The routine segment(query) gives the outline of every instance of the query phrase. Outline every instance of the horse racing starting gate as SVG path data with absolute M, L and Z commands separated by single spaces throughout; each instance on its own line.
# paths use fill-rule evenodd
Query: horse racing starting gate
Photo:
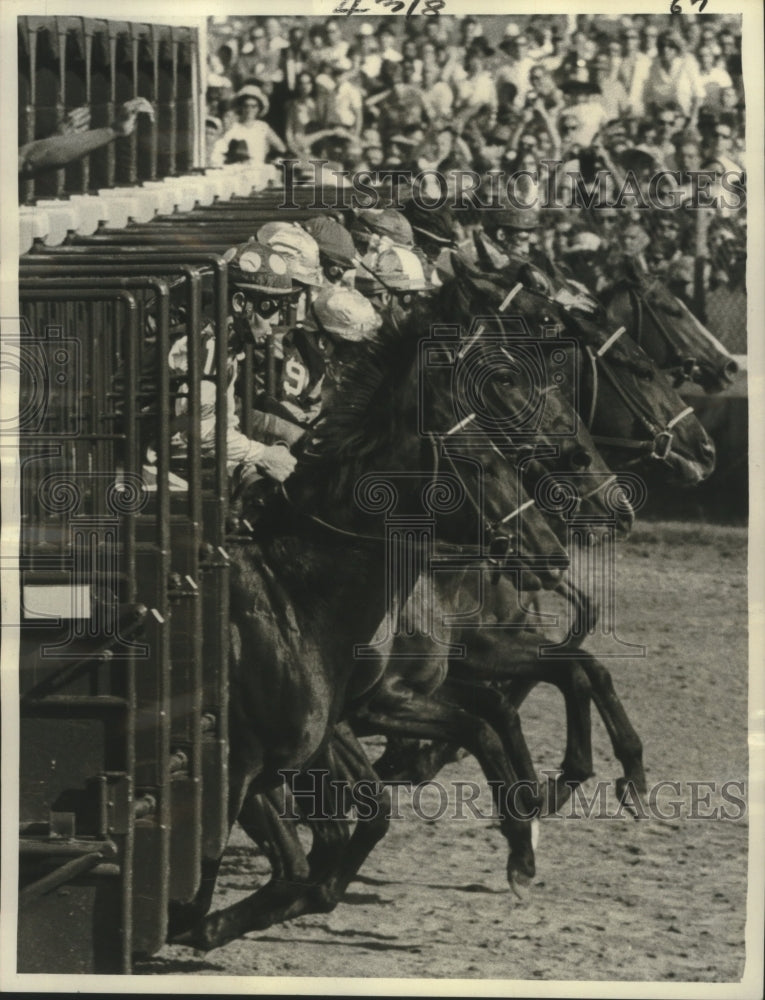
M 200 884 L 202 858 L 219 855 L 227 837 L 227 604 L 226 339 L 217 338 L 216 457 L 200 449 L 200 384 L 205 363 L 194 337 L 188 339 L 188 375 L 180 382 L 169 377 L 167 360 L 172 338 L 209 320 L 226 330 L 227 274 L 222 251 L 276 217 L 277 191 L 268 191 L 117 229 L 102 227 L 90 236 L 70 234 L 64 246 L 48 247 L 40 240 L 20 258 L 21 486 L 22 531 L 20 557 L 22 589 L 19 972 L 129 972 L 133 954 L 152 955 L 166 942 L 168 904 L 191 900 Z M 190 177 L 186 185 L 153 187 L 160 209 L 173 189 L 206 201 L 210 180 Z M 180 455 L 174 445 L 176 401 L 181 394 L 187 409 L 187 445 Z M 244 362 L 242 428 L 248 432 L 252 356 Z M 307 209 L 290 214 L 305 219 Z

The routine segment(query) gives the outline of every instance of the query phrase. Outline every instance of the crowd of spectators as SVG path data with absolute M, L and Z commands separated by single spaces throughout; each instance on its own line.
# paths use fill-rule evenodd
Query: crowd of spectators
M 744 186 L 744 109 L 740 22 L 736 16 L 710 15 L 684 18 L 661 15 L 528 15 L 513 17 L 445 17 L 215 18 L 211 21 L 206 130 L 209 166 L 245 160 L 260 165 L 286 155 L 304 161 L 319 157 L 348 169 L 474 170 L 481 175 L 526 170 L 543 186 L 553 160 L 562 164 L 556 197 L 571 202 L 571 171 L 594 183 L 601 168 L 608 171 L 615 185 L 631 170 L 646 184 L 660 170 L 677 171 L 675 185 L 682 193 L 691 171 L 706 170 Z M 689 299 L 693 280 L 693 260 L 698 251 L 697 212 L 571 209 L 545 214 L 539 238 L 550 252 L 572 255 L 590 270 L 595 285 L 613 250 L 634 245 L 655 271 L 671 276 L 675 291 Z M 731 254 L 745 245 L 743 208 L 717 212 L 703 235 L 706 256 Z M 713 269 L 713 280 L 724 280 L 725 266 Z

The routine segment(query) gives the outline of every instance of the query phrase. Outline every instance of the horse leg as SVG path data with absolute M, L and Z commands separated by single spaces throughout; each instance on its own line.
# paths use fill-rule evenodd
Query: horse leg
M 196 929 L 210 908 L 223 855 L 216 858 L 203 857 L 201 864 L 201 876 L 200 887 L 192 901 L 184 903 L 170 901 L 168 911 L 168 928 L 167 939 L 169 943 L 191 944 Z M 247 792 L 249 781 L 242 773 L 239 777 L 233 769 L 230 774 L 228 808 L 229 836 Z
M 386 704 L 376 710 L 374 701 L 363 709 L 363 723 L 368 731 L 386 735 L 409 736 L 457 743 L 476 757 L 489 784 L 500 821 L 500 827 L 510 848 L 507 870 L 508 882 L 515 889 L 528 883 L 535 873 L 530 820 L 538 814 L 525 786 L 517 787 L 517 777 L 506 755 L 500 737 L 484 719 L 456 706 L 441 703 L 418 694 L 413 694 L 395 707 Z M 518 804 L 513 801 L 517 796 Z
M 521 727 L 520 718 L 515 707 L 497 688 L 491 688 L 475 682 L 449 678 L 437 693 L 465 710 L 473 712 L 488 722 L 502 740 L 505 751 L 520 779 L 527 782 L 536 807 L 541 809 L 542 803 L 538 793 L 534 793 L 530 790 L 538 787 L 538 778 Z
M 402 739 L 390 737 L 385 750 L 375 763 L 374 767 L 382 781 L 399 783 L 408 782 L 415 786 L 433 779 L 446 764 L 454 762 L 458 759 L 459 748 L 453 743 L 432 742 L 423 747 L 418 740 Z
M 540 682 L 549 683 L 557 687 L 563 696 L 566 714 L 566 744 L 559 775 L 547 780 L 546 807 L 551 813 L 559 810 L 569 799 L 575 787 L 593 775 L 590 704 L 591 700 L 591 686 L 584 670 L 573 660 L 553 664 L 540 664 L 534 675 L 514 680 L 504 688 L 507 699 L 518 709 L 533 688 Z
M 371 796 L 365 800 L 363 810 L 357 809 L 357 825 L 349 840 L 347 834 L 347 823 L 333 818 L 319 822 L 314 831 L 314 845 L 309 857 L 314 888 L 313 901 L 317 912 L 328 912 L 335 908 L 355 875 L 374 847 L 386 834 L 389 824 L 390 801 L 388 795 L 351 728 L 346 723 L 336 727 L 332 746 L 336 765 L 335 771 L 345 783 L 345 790 L 348 795 L 347 807 L 353 804 L 351 790 L 362 782 Z M 344 834 L 339 842 L 337 834 L 338 826 Z
M 265 838 L 279 857 L 278 869 L 287 878 L 273 879 L 247 898 L 207 916 L 194 935 L 194 946 L 204 951 L 219 947 L 243 935 L 308 913 L 329 911 L 334 908 L 363 861 L 387 829 L 389 805 L 362 748 L 348 731 L 336 729 L 325 760 L 329 767 L 303 772 L 313 791 L 310 808 L 306 808 L 301 786 L 295 789 L 294 804 L 304 812 L 314 834 L 314 845 L 307 859 L 293 829 L 285 834 L 285 825 L 295 823 L 279 815 L 272 797 L 264 810 L 262 799 L 255 810 L 248 808 L 245 818 L 247 832 L 260 843 Z M 354 834 L 348 835 L 348 821 L 331 797 L 337 789 L 337 774 L 348 784 L 362 780 L 369 782 L 373 806 L 369 816 L 359 815 Z
M 251 839 L 256 843 L 267 856 L 271 866 L 271 881 L 294 882 L 308 877 L 309 867 L 297 833 L 295 820 L 290 818 L 293 813 L 293 803 L 290 795 L 283 787 L 247 795 L 239 815 L 238 822 Z
M 637 795 L 646 794 L 647 787 L 643 763 L 643 748 L 641 740 L 631 723 L 625 709 L 616 693 L 610 671 L 592 655 L 579 650 L 575 661 L 581 665 L 591 686 L 592 697 L 609 735 L 615 755 L 622 765 L 625 776 L 617 780 L 617 793 L 622 801 L 631 788 Z

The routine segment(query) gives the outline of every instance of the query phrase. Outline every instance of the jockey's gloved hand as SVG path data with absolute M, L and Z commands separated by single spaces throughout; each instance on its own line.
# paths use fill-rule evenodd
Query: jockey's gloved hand
M 296 463 L 296 459 L 285 445 L 281 444 L 266 446 L 257 461 L 258 466 L 262 469 L 265 474 L 279 482 L 284 482 L 294 470 Z

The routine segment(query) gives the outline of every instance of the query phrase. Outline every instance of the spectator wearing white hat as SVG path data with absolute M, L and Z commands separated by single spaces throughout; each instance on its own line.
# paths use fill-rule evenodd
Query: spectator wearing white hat
M 283 141 L 263 119 L 269 107 L 268 99 L 259 87 L 251 84 L 244 86 L 235 96 L 234 101 L 240 120 L 230 127 L 214 145 L 211 156 L 211 166 L 223 165 L 231 142 L 246 143 L 249 163 L 254 166 L 263 166 L 269 153 L 274 151 L 282 154 L 286 153 L 286 147 Z

